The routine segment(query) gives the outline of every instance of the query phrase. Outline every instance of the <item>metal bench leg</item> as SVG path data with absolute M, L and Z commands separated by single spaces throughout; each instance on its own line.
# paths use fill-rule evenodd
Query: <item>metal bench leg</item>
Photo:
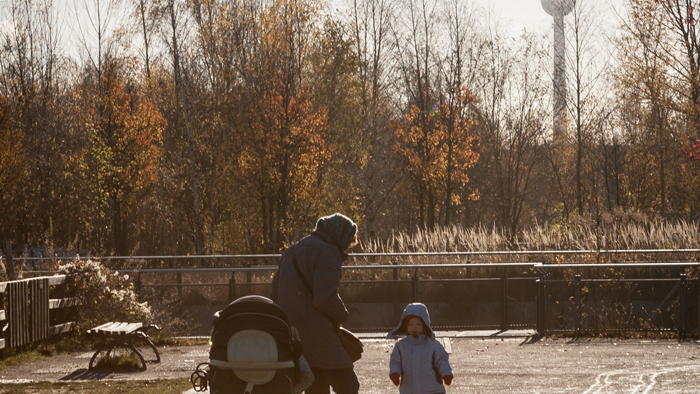
M 106 357 L 110 357 L 113 349 L 118 348 L 122 348 L 127 349 L 134 353 L 138 358 L 140 362 L 140 367 L 139 369 L 143 370 L 147 369 L 147 365 L 145 360 L 143 356 L 139 350 L 129 341 L 128 343 L 123 341 L 118 341 L 105 346 L 100 347 L 93 355 L 90 361 L 89 369 L 93 369 L 96 367 L 95 362 L 97 356 L 103 352 L 106 352 Z
M 156 347 L 154 343 L 150 340 L 149 336 L 143 332 L 139 331 L 132 334 L 130 334 L 130 341 L 133 345 L 134 340 L 140 340 L 144 341 L 146 345 L 152 349 L 156 357 L 155 363 L 160 363 L 161 359 L 159 352 Z
M 91 358 L 89 365 L 89 369 L 94 369 L 94 363 L 96 358 L 102 351 L 106 351 L 108 356 L 113 346 L 100 346 L 95 352 Z
M 143 356 L 139 350 L 131 343 L 129 343 L 128 346 L 138 357 L 140 361 L 142 366 L 141 370 L 146 370 L 147 368 L 146 362 Z

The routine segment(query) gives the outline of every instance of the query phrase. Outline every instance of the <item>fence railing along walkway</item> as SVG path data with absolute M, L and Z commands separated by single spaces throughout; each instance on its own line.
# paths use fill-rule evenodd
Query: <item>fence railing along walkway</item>
M 66 315 L 61 313 L 67 308 L 79 305 L 80 301 L 76 298 L 64 297 L 63 287 L 70 279 L 64 275 L 48 276 L 5 282 L 0 282 L 0 308 L 0 326 L 2 333 L 0 340 L 0 350 L 7 348 L 17 348 L 45 338 L 72 330 L 76 322 L 72 321 L 66 321 Z M 54 298 L 50 298 L 52 286 L 56 288 L 53 293 Z
M 639 250 L 513 251 L 466 252 L 351 253 L 349 261 L 370 263 L 343 266 L 345 274 L 341 287 L 342 298 L 356 311 L 370 310 L 347 327 L 360 331 L 381 330 L 395 325 L 394 319 L 407 302 L 424 302 L 436 309 L 436 325 L 452 329 L 491 329 L 530 328 L 540 333 L 622 331 L 676 331 L 681 335 L 700 331 L 700 282 L 698 276 L 700 249 Z M 142 256 L 113 256 L 99 258 L 107 265 L 132 278 L 138 291 L 167 291 L 171 287 L 180 296 L 186 291 L 199 291 L 222 303 L 247 294 L 268 294 L 271 274 L 277 269 L 278 254 L 260 255 Z M 558 260 L 555 264 L 532 261 L 539 256 L 542 261 L 554 259 Z M 443 276 L 433 274 L 436 270 L 451 271 Z M 168 265 L 182 268 L 148 268 Z M 439 310 L 444 307 L 449 311 L 441 316 Z M 425 264 L 426 261 L 444 262 L 440 264 Z M 614 263 L 594 263 L 597 261 L 614 261 Z M 372 260 L 386 264 L 371 264 Z M 641 256 L 644 260 L 630 261 Z

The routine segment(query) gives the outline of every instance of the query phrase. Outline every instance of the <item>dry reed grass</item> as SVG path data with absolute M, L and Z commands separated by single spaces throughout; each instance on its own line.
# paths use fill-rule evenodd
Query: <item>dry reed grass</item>
M 698 223 L 684 221 L 668 222 L 659 220 L 652 222 L 612 222 L 602 226 L 595 226 L 584 221 L 570 226 L 536 226 L 523 230 L 515 242 L 505 232 L 495 227 L 480 226 L 469 228 L 458 225 L 445 227 L 417 228 L 412 232 L 396 232 L 384 241 L 376 239 L 362 242 L 359 247 L 363 253 L 447 252 L 477 252 L 511 250 L 538 251 L 563 250 L 623 250 L 656 249 L 700 249 L 700 228 Z

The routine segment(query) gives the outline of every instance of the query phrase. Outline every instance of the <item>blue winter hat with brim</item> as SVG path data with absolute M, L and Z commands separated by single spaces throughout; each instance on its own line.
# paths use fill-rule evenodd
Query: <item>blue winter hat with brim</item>
M 341 251 L 345 251 L 352 243 L 355 239 L 355 236 L 357 232 L 357 226 L 351 219 L 340 213 L 335 213 L 331 215 L 319 218 L 316 224 L 316 231 L 324 231 L 334 239 Z

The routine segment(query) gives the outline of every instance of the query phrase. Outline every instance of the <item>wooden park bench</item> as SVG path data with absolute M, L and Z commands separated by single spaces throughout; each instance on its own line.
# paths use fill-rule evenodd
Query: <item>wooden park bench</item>
M 99 336 L 101 340 L 100 344 L 90 360 L 89 368 L 94 369 L 100 359 L 107 357 L 116 357 L 123 354 L 119 351 L 125 351 L 128 353 L 134 353 L 140 361 L 141 365 L 141 369 L 146 369 L 146 361 L 142 353 L 136 345 L 144 345 L 150 348 L 154 353 L 156 358 L 155 363 L 160 363 L 160 355 L 156 347 L 150 339 L 147 333 L 150 329 L 161 330 L 157 325 L 144 325 L 140 323 L 116 322 L 109 322 L 93 328 L 87 331 L 88 334 Z

